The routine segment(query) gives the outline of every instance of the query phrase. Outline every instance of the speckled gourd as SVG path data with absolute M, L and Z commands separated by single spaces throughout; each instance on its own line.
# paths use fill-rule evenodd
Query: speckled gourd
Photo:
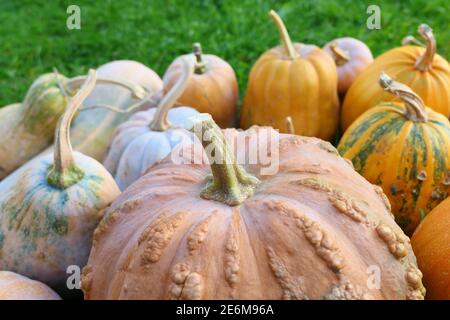
M 411 234 L 420 222 L 423 215 L 427 214 L 436 206 L 447 197 L 450 191 L 450 123 L 446 117 L 425 106 L 423 100 L 407 86 L 393 80 L 387 74 L 382 73 L 379 80 L 380 87 L 393 96 L 400 98 L 404 103 L 392 102 L 383 102 L 367 111 L 356 120 L 348 129 L 343 136 L 339 144 L 338 149 L 342 156 L 352 161 L 357 171 L 371 182 L 381 186 L 388 197 L 393 207 L 393 212 L 398 223 L 407 234 Z
M 0 271 L 0 300 L 61 300 L 57 293 L 50 288 L 46 285 L 40 282 L 36 281 L 15 273 L 8 271 Z
M 183 106 L 172 108 L 182 94 L 186 89 L 194 71 L 195 66 L 192 59 L 185 58 L 183 66 L 183 73 L 176 83 L 160 102 L 157 108 L 153 108 L 146 111 L 142 111 L 135 114 L 118 128 L 116 132 L 106 157 L 103 163 L 105 167 L 114 177 L 117 184 L 122 191 L 144 174 L 149 167 L 169 154 L 174 147 L 180 143 L 190 143 L 195 140 L 195 136 L 184 128 L 182 123 L 189 117 L 199 113 L 191 107 Z
M 73 265 L 83 267 L 90 253 L 92 234 L 101 217 L 101 210 L 112 202 L 120 193 L 112 177 L 102 165 L 95 160 L 77 152 L 72 152 L 69 135 L 70 122 L 82 102 L 94 87 L 96 78 L 95 70 L 91 70 L 85 82 L 78 93 L 71 99 L 57 126 L 55 141 L 54 158 L 50 155 L 37 159 L 18 175 L 10 188 L 0 188 L 0 270 L 10 270 L 43 282 L 59 290 L 65 287 L 67 276 L 66 271 L 68 266 Z
M 172 162 L 171 156 L 155 165 L 141 178 L 132 185 L 106 210 L 105 215 L 94 234 L 93 246 L 88 264 L 83 270 L 82 287 L 86 299 L 423 299 L 425 291 L 421 282 L 421 275 L 408 239 L 392 218 L 389 203 L 380 188 L 369 183 L 354 170 L 349 162 L 340 157 L 333 146 L 319 139 L 284 134 L 280 135 L 270 127 L 253 127 L 246 131 L 227 129 L 222 132 L 209 115 L 201 114 L 191 119 L 191 129 L 202 142 L 205 150 L 198 144 L 178 146 L 171 154 L 180 154 L 185 161 Z M 373 268 L 380 272 L 380 286 L 367 286 Z M 259 160 L 249 163 L 251 152 L 260 154 Z M 269 161 L 260 161 L 269 155 Z M 267 148 L 269 141 L 273 148 Z

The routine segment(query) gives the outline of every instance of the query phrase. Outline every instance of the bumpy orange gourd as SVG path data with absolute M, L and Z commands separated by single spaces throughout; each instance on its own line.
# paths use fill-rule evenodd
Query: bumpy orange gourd
M 104 218 L 96 230 L 89 262 L 83 271 L 82 286 L 86 299 L 405 299 L 422 299 L 425 292 L 409 240 L 393 220 L 387 200 L 380 188 L 369 183 L 355 171 L 330 144 L 319 139 L 277 133 L 270 127 L 254 127 L 246 131 L 231 129 L 221 131 L 209 115 L 201 114 L 191 119 L 193 131 L 202 142 L 205 152 L 200 144 L 178 146 L 169 157 L 152 167 L 147 174 L 135 182 L 106 210 Z M 370 278 L 373 272 L 379 272 L 380 283 L 374 283 Z
M 428 25 L 422 24 L 419 28 L 419 32 L 426 42 L 426 48 L 410 45 L 399 47 L 391 50 L 376 58 L 373 63 L 358 76 L 347 93 L 343 104 L 341 116 L 341 124 L 343 129 L 347 129 L 350 125 L 360 115 L 365 111 L 383 101 L 390 101 L 397 100 L 395 96 L 384 92 L 380 87 L 375 84 L 381 72 L 385 72 L 390 75 L 393 79 L 408 86 L 421 97 L 427 106 L 447 117 L 450 117 L 450 65 L 444 58 L 436 54 L 436 42 L 432 30 Z
M 208 113 L 212 115 L 214 119 L 222 128 L 233 127 L 236 120 L 237 105 L 239 96 L 237 79 L 233 68 L 224 60 L 214 55 L 202 53 L 201 45 L 198 43 L 193 43 L 193 53 L 179 57 L 173 61 L 163 76 L 164 86 L 164 92 L 166 95 L 183 75 L 183 58 L 191 59 L 195 57 L 196 62 L 195 69 L 195 73 L 191 78 L 183 94 L 178 100 L 179 104 L 190 106 L 201 112 Z
M 393 212 L 399 225 L 409 234 L 413 232 L 419 223 L 422 215 L 428 213 L 436 206 L 447 197 L 450 191 L 450 123 L 446 117 L 426 107 L 421 99 L 409 87 L 394 81 L 384 73 L 380 77 L 380 87 L 387 91 L 392 95 L 401 98 L 404 103 L 390 102 L 384 102 L 365 112 L 350 126 L 343 136 L 339 144 L 338 149 L 342 156 L 351 160 L 358 172 L 371 182 L 381 186 L 389 198 L 393 207 Z
M 248 85 L 241 112 L 241 127 L 245 129 L 253 125 L 268 125 L 278 129 L 282 132 L 286 132 L 285 118 L 291 116 L 295 127 L 300 135 L 313 136 L 328 140 L 334 136 L 338 124 L 339 110 L 339 103 L 337 93 L 337 73 L 334 61 L 325 51 L 313 45 L 297 43 L 292 43 L 281 18 L 272 10 L 270 14 L 281 34 L 282 45 L 271 49 L 263 54 L 254 65 L 250 73 Z
M 412 245 L 417 258 L 418 263 L 424 275 L 424 283 L 427 289 L 426 299 L 441 299 L 450 300 L 450 198 L 448 198 L 440 204 L 429 214 L 425 218 L 416 230 L 411 240 Z

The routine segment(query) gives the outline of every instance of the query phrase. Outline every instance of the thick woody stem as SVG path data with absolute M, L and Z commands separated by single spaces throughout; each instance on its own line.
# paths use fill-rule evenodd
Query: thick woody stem
M 345 64 L 351 60 L 349 53 L 341 48 L 335 40 L 333 43 L 331 43 L 329 47 L 333 54 L 335 58 L 336 59 L 334 59 L 337 66 L 340 66 Z
M 260 180 L 245 171 L 243 167 L 238 164 L 232 151 L 222 131 L 216 124 L 210 114 L 200 114 L 188 119 L 187 129 L 195 133 L 198 138 L 202 143 L 208 157 L 212 173 L 212 178 L 210 178 L 206 186 L 201 193 L 201 197 L 205 199 L 217 201 L 221 202 L 230 206 L 236 206 L 242 203 L 253 194 L 255 189 L 259 185 Z
M 401 83 L 395 81 L 386 74 L 387 73 L 382 72 L 379 79 L 379 83 L 384 90 L 389 92 L 399 97 L 405 104 L 405 117 L 409 120 L 416 122 L 426 122 L 428 118 L 424 103 L 422 99 L 407 86 Z
M 84 177 L 84 173 L 80 168 L 76 166 L 70 141 L 70 125 L 73 118 L 83 101 L 92 91 L 96 83 L 96 71 L 91 69 L 84 83 L 76 95 L 72 98 L 70 100 L 67 107 L 58 124 L 55 135 L 54 156 L 54 164 L 47 178 L 49 184 L 55 188 L 66 189 L 80 181 Z
M 291 134 L 295 134 L 295 130 L 292 119 L 289 115 L 287 118 L 286 116 L 286 125 L 287 133 Z
M 436 50 L 436 41 L 432 31 L 431 27 L 425 24 L 420 24 L 418 31 L 426 43 L 426 49 L 424 54 L 420 57 L 418 59 L 415 66 L 418 70 L 422 71 L 426 71 L 431 70 L 434 57 Z
M 204 61 L 203 60 L 203 53 L 202 48 L 200 43 L 194 43 L 192 47 L 193 49 L 193 53 L 195 57 L 196 62 L 195 63 L 195 74 L 202 74 L 206 72 L 206 65 Z

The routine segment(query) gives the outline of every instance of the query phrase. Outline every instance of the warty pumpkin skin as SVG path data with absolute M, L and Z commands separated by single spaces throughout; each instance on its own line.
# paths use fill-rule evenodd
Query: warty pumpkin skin
M 392 80 L 385 73 L 380 76 L 380 85 L 392 95 L 400 97 L 404 103 L 384 102 L 366 112 L 355 121 L 345 133 L 339 144 L 338 149 L 342 156 L 351 160 L 358 172 L 371 182 L 381 186 L 390 200 L 397 221 L 407 234 L 411 234 L 420 222 L 422 214 L 427 214 L 449 194 L 450 188 L 450 123 L 446 117 L 424 106 L 423 101 L 408 87 Z
M 180 143 L 190 143 L 195 140 L 195 136 L 183 128 L 184 119 L 199 113 L 195 109 L 188 107 L 179 107 L 171 109 L 178 99 L 184 92 L 191 78 L 194 71 L 194 65 L 193 60 L 189 61 L 185 60 L 183 74 L 178 81 L 159 103 L 158 107 L 136 113 L 129 120 L 124 123 L 117 129 L 108 153 L 103 163 L 105 167 L 114 177 L 117 184 L 122 191 L 144 174 L 149 167 L 169 154 L 174 147 Z
M 418 264 L 424 275 L 423 281 L 426 286 L 427 290 L 426 298 L 434 300 L 450 300 L 450 206 L 450 198 L 442 202 L 428 214 L 418 227 L 412 236 L 411 241 L 417 260 Z
M 164 85 L 164 92 L 167 94 L 172 88 L 183 74 L 183 59 L 188 58 L 188 59 L 195 58 L 196 62 L 194 75 L 190 79 L 184 92 L 178 100 L 179 104 L 193 107 L 200 112 L 209 113 L 222 128 L 234 127 L 236 119 L 237 105 L 239 97 L 238 82 L 233 68 L 224 60 L 214 55 L 202 53 L 201 45 L 198 43 L 193 43 L 193 53 L 176 58 L 167 69 L 163 77 Z
M 343 97 L 357 76 L 369 65 L 373 62 L 373 57 L 371 52 L 365 43 L 357 39 L 349 37 L 335 39 L 326 44 L 323 49 L 333 58 L 337 66 L 338 80 L 338 92 Z
M 381 72 L 386 72 L 396 81 L 403 83 L 408 86 L 421 97 L 427 106 L 447 117 L 450 117 L 450 65 L 445 59 L 436 53 L 436 44 L 432 30 L 429 26 L 422 24 L 419 28 L 419 32 L 427 43 L 426 48 L 410 45 L 400 47 L 390 50 L 376 58 L 372 64 L 357 77 L 347 93 L 341 110 L 341 126 L 345 130 L 365 111 L 384 101 L 399 101 L 396 97 L 385 92 L 375 84 Z
M 389 204 L 379 187 L 372 185 L 354 171 L 351 165 L 339 156 L 336 150 L 328 143 L 318 139 L 283 134 L 279 136 L 272 128 L 255 127 L 245 132 L 232 129 L 220 131 L 209 115 L 202 114 L 192 119 L 194 131 L 211 156 L 213 152 L 218 161 L 211 166 L 200 144 L 178 146 L 171 154 L 184 155 L 186 161 L 175 165 L 170 156 L 150 169 L 146 174 L 127 189 L 106 211 L 103 219 L 94 233 L 93 247 L 87 266 L 83 269 L 82 286 L 86 299 L 406 299 L 422 299 L 425 292 L 408 239 L 394 221 L 389 211 Z M 279 172 L 270 175 L 260 170 L 268 164 L 236 164 L 236 159 L 246 159 L 249 150 L 263 154 L 279 154 Z M 380 290 L 367 287 L 369 266 L 380 268 L 381 276 Z M 272 152 L 263 148 L 272 136 L 272 143 L 279 142 L 279 147 Z M 248 149 L 238 142 L 248 137 Z
M 61 300 L 57 293 L 43 283 L 36 281 L 30 279 L 21 275 L 12 272 L 6 271 L 0 271 L 0 300 Z
M 275 12 L 271 11 L 271 15 L 280 31 L 283 45 L 271 49 L 263 54 L 257 61 L 251 70 L 241 112 L 241 127 L 246 129 L 253 125 L 268 125 L 286 133 L 285 120 L 287 116 L 291 116 L 299 135 L 313 136 L 328 140 L 333 138 L 338 125 L 339 109 L 339 102 L 337 92 L 337 73 L 334 61 L 325 51 L 313 45 L 297 43 L 292 44 L 283 22 Z
M 59 290 L 65 287 L 67 277 L 66 268 L 71 265 L 84 266 L 90 252 L 92 233 L 101 217 L 100 211 L 109 204 L 121 193 L 110 174 L 95 160 L 77 152 L 72 152 L 69 136 L 70 123 L 81 103 L 94 87 L 96 78 L 94 69 L 92 70 L 82 88 L 71 100 L 57 127 L 55 142 L 54 158 L 50 155 L 37 159 L 18 175 L 10 188 L 0 188 L 0 260 L 0 270 L 10 270 L 43 282 Z

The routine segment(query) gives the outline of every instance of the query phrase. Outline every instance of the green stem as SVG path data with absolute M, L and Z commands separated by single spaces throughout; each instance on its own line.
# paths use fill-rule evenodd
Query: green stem
M 150 125 L 151 131 L 165 131 L 171 127 L 171 125 L 168 119 L 168 113 L 185 90 L 192 75 L 194 71 L 194 64 L 191 59 L 183 58 L 183 71 L 182 75 L 178 81 L 162 99 L 159 104 L 156 110 L 153 120 Z
M 187 128 L 194 133 L 202 143 L 208 157 L 212 173 L 212 176 L 201 193 L 201 197 L 205 199 L 217 201 L 221 202 L 230 206 L 236 206 L 242 203 L 253 194 L 255 189 L 259 185 L 260 180 L 246 172 L 244 168 L 238 164 L 230 147 L 222 131 L 216 124 L 210 114 L 200 114 L 188 119 Z
M 66 189 L 80 181 L 84 177 L 84 173 L 75 163 L 69 135 L 70 127 L 71 122 L 75 114 L 86 97 L 90 94 L 94 87 L 96 82 L 96 71 L 91 69 L 84 83 L 76 95 L 72 98 L 70 100 L 67 107 L 58 124 L 55 136 L 54 155 L 54 164 L 48 175 L 47 180 L 50 185 L 56 188 L 62 189 Z
M 270 16 L 274 22 L 280 34 L 282 44 L 284 47 L 285 53 L 290 59 L 294 59 L 299 57 L 299 55 L 295 49 L 293 45 L 287 30 L 282 20 L 278 14 L 273 10 L 272 9 L 269 13 Z
M 382 72 L 379 79 L 379 83 L 383 89 L 399 97 L 405 104 L 405 117 L 409 120 L 416 122 L 426 122 L 428 118 L 424 103 L 422 99 L 407 86 L 401 83 L 395 81 L 386 74 Z
M 432 31 L 431 27 L 425 24 L 420 24 L 418 31 L 426 42 L 426 50 L 424 54 L 420 57 L 418 59 L 415 66 L 418 70 L 423 71 L 427 71 L 431 70 L 433 61 L 434 60 L 434 56 L 436 52 L 436 41 Z
M 194 43 L 192 47 L 193 47 L 193 53 L 195 57 L 196 62 L 195 65 L 195 74 L 202 74 L 206 72 L 206 65 L 204 61 L 203 60 L 203 55 L 202 48 L 200 43 Z

